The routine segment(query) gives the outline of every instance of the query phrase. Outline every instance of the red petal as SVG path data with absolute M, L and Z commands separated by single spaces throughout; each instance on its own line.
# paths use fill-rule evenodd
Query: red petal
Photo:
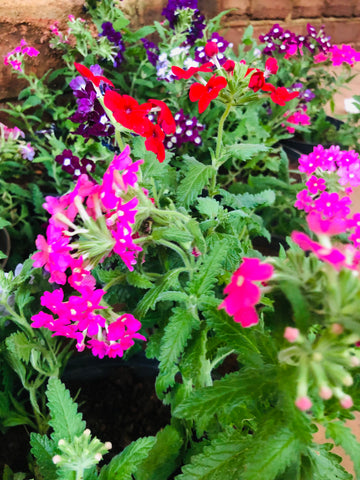
M 189 97 L 192 102 L 194 102 L 200 99 L 201 96 L 205 93 L 206 93 L 206 87 L 203 85 L 199 83 L 195 83 L 191 85 L 189 93 Z

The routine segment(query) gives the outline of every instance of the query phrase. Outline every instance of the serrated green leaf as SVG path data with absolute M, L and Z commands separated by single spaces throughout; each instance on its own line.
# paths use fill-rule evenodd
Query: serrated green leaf
M 76 403 L 72 399 L 69 392 L 58 378 L 49 378 L 46 394 L 48 400 L 47 404 L 50 410 L 51 418 L 49 425 L 53 428 L 54 432 L 51 434 L 51 438 L 56 442 L 63 438 L 68 441 L 70 441 L 76 436 L 81 435 L 86 427 L 85 423 L 82 419 L 82 414 L 78 412 Z
M 239 372 L 235 372 L 231 373 L 219 380 L 214 381 L 213 385 L 209 387 L 204 387 L 194 391 L 184 402 L 175 408 L 174 415 L 181 418 L 201 420 L 204 424 L 204 419 L 210 422 L 216 414 L 222 415 L 223 412 L 228 412 L 248 402 L 252 402 L 254 397 L 258 395 L 263 387 L 267 380 L 263 372 L 253 369 L 247 369 Z M 269 368 L 266 372 L 271 373 Z
M 217 336 L 223 340 L 228 347 L 233 349 L 238 353 L 240 361 L 249 366 L 259 367 L 263 364 L 262 355 L 253 337 L 253 333 L 248 330 L 250 329 L 245 329 L 238 323 L 234 322 L 233 318 L 228 316 L 224 310 L 209 310 L 206 314 L 208 325 L 215 330 Z
M 43 209 L 44 198 L 43 194 L 37 184 L 29 184 L 29 189 L 31 192 L 32 197 L 32 201 L 34 206 L 35 213 L 42 215 L 44 214 L 44 207 Z
M 352 432 L 350 428 L 346 426 L 340 421 L 337 421 L 326 424 L 326 438 L 332 438 L 337 446 L 341 446 L 345 451 L 351 458 L 353 462 L 356 474 L 360 479 L 360 444 Z
M 199 266 L 198 270 L 191 281 L 188 285 L 189 293 L 199 297 L 209 292 L 217 281 L 217 278 L 220 272 L 220 268 L 227 253 L 228 245 L 225 241 L 216 243 L 210 254 L 206 255 L 204 258 L 200 257 Z
M 153 283 L 145 277 L 138 272 L 134 270 L 135 271 L 129 272 L 126 275 L 126 279 L 129 284 L 138 288 L 147 289 L 152 287 Z
M 217 216 L 220 208 L 221 208 L 219 203 L 218 201 L 214 199 L 209 197 L 204 197 L 206 198 L 200 198 L 198 199 L 198 203 L 197 210 L 202 214 L 210 218 L 213 218 Z
M 21 332 L 16 332 L 6 338 L 6 344 L 8 349 L 21 360 L 25 362 L 25 363 L 29 363 L 30 359 L 31 352 L 34 347 L 34 343 L 30 342 L 25 333 Z
M 52 460 L 52 458 L 55 454 L 56 445 L 54 441 L 50 440 L 47 436 L 35 433 L 31 433 L 30 437 L 31 451 L 32 455 L 35 457 L 37 465 L 39 469 L 40 474 L 47 480 L 55 480 L 58 478 L 56 472 L 56 467 Z
M 191 311 L 178 307 L 177 307 L 172 310 L 173 313 L 169 320 L 169 324 L 165 327 L 160 352 L 160 368 L 167 369 L 167 364 L 176 363 L 179 359 L 179 357 L 182 352 L 193 329 L 199 327 L 199 319 L 195 318 Z
M 309 321 L 311 321 L 312 316 L 310 312 L 309 306 L 306 297 L 302 293 L 300 288 L 295 282 L 291 283 L 287 281 L 288 282 L 280 282 L 279 286 L 291 304 L 293 311 L 295 321 L 300 330 L 305 331 L 309 325 Z
M 0 229 L 4 229 L 3 228 L 8 226 L 12 224 L 11 223 L 5 219 L 1 217 L 0 218 Z
M 178 228 L 172 227 L 161 227 L 153 230 L 152 237 L 155 241 L 163 239 L 180 243 L 190 242 L 193 240 L 193 236 L 187 231 L 182 230 Z
M 151 450 L 148 454 L 147 458 L 143 461 L 134 475 L 136 480 L 164 480 L 168 478 L 171 473 L 175 470 L 178 464 L 178 459 L 183 441 L 178 431 L 172 426 L 168 425 L 162 430 L 157 433 L 156 438 L 156 442 Z
M 256 433 L 252 441 L 251 448 L 247 450 L 244 460 L 244 469 L 242 479 L 247 480 L 253 480 L 257 478 L 264 480 L 275 480 L 278 475 L 284 472 L 287 467 L 291 464 L 300 462 L 301 445 L 295 431 L 290 430 L 287 426 L 279 425 L 271 419 L 269 423 L 272 426 L 266 425 L 262 425 Z
M 178 268 L 167 273 L 148 291 L 140 301 L 135 311 L 134 315 L 140 319 L 144 317 L 149 309 L 153 309 L 157 303 L 159 295 L 170 288 L 175 286 L 178 282 L 178 278 L 179 274 L 185 270 L 184 268 Z
M 27 98 L 23 104 L 23 107 L 31 107 L 36 106 L 41 104 L 42 102 L 41 98 L 37 97 L 39 96 L 32 95 Z
M 177 291 L 167 291 L 169 292 L 164 292 L 160 294 L 157 301 L 170 301 L 181 302 L 185 302 L 187 301 L 189 297 L 188 296 L 185 292 Z
M 255 155 L 261 152 L 267 152 L 270 148 L 263 144 L 250 144 L 242 143 L 240 144 L 234 144 L 226 148 L 226 152 L 231 154 L 231 156 L 235 158 L 245 162 L 251 158 Z
M 194 157 L 186 157 L 186 160 L 188 167 L 187 173 L 180 183 L 177 194 L 178 202 L 181 206 L 185 206 L 187 208 L 192 204 L 207 184 L 209 180 L 214 173 L 213 167 L 209 165 L 205 165 L 199 162 Z
M 272 205 L 275 201 L 275 193 L 273 190 L 267 189 L 255 194 L 251 194 L 247 192 L 242 194 L 233 194 L 222 189 L 219 190 L 223 198 L 222 203 L 226 205 L 236 209 L 240 208 L 253 209 L 259 206 L 265 206 Z
M 139 465 L 148 457 L 149 453 L 156 443 L 156 437 L 144 437 L 146 438 L 141 438 L 133 442 L 129 445 L 119 454 L 112 459 L 109 464 L 103 467 L 100 473 L 99 480 L 132 480 L 135 473 Z
M 223 434 L 211 441 L 209 445 L 205 446 L 202 453 L 191 457 L 191 463 L 186 465 L 182 469 L 183 473 L 177 476 L 175 480 L 238 480 L 242 479 L 243 465 L 243 451 L 250 447 L 247 438 L 242 439 L 238 431 L 234 430 L 230 432 Z M 255 476 L 252 480 L 258 479 Z
M 353 476 L 344 469 L 339 463 L 343 460 L 339 456 L 334 454 L 329 451 L 333 446 L 332 444 L 325 444 L 321 445 L 316 445 L 315 447 L 307 449 L 307 457 L 303 458 L 302 472 L 303 474 L 301 478 L 315 480 L 353 480 Z

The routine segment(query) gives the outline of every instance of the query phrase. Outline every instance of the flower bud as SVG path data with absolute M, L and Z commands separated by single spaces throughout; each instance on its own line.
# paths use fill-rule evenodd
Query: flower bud
M 354 385 L 353 384 L 353 379 L 351 375 L 346 375 L 346 376 L 342 378 L 342 381 L 343 385 L 348 386 Z
M 102 454 L 98 452 L 98 453 L 95 454 L 94 457 L 96 461 L 100 461 L 102 458 Z
M 331 388 L 326 385 L 323 385 L 319 390 L 319 395 L 322 399 L 327 400 L 331 398 L 333 394 Z
M 62 459 L 60 455 L 55 455 L 52 459 L 52 460 L 54 464 L 58 464 Z
M 333 334 L 338 335 L 342 334 L 344 330 L 344 328 L 341 324 L 337 323 L 335 323 L 331 326 L 331 330 Z
M 112 448 L 112 443 L 108 441 L 107 443 L 106 441 L 104 445 L 107 450 L 113 449 Z
M 359 358 L 355 356 L 351 356 L 350 361 L 351 368 L 352 367 L 358 367 L 360 366 L 360 362 Z
M 214 42 L 209 41 L 205 46 L 205 52 L 207 56 L 212 57 L 218 54 L 219 50 L 217 44 Z
M 343 395 L 345 396 L 341 398 L 340 401 L 341 406 L 346 409 L 351 408 L 353 406 L 353 402 L 352 398 L 348 395 Z
M 284 333 L 284 337 L 288 342 L 292 343 L 296 342 L 296 341 L 299 337 L 300 332 L 299 331 L 297 328 L 290 327 L 286 327 Z
M 58 442 L 58 446 L 62 446 L 66 444 L 64 443 L 66 443 L 64 439 L 60 439 Z
M 86 428 L 84 431 L 84 435 L 87 437 L 90 436 L 91 432 L 90 429 Z
M 301 411 L 305 411 L 310 409 L 312 407 L 312 403 L 309 397 L 305 396 L 301 396 L 303 397 L 298 397 L 295 402 L 295 404 Z

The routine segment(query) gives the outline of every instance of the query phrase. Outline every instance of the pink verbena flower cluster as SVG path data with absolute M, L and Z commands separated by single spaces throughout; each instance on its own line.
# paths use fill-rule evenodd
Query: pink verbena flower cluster
M 41 312 L 31 318 L 33 328 L 46 327 L 54 334 L 76 339 L 78 351 L 82 351 L 86 346 L 92 349 L 94 355 L 115 357 L 121 356 L 126 349 L 133 345 L 135 338 L 146 340 L 138 332 L 142 325 L 130 313 L 119 316 L 104 302 L 103 298 L 106 292 L 101 289 L 96 289 L 96 280 L 91 274 L 91 269 L 108 256 L 114 253 L 119 255 L 129 269 L 133 270 L 137 255 L 142 248 L 134 242 L 132 229 L 137 211 L 138 200 L 134 193 L 137 188 L 137 172 L 143 160 L 139 160 L 133 163 L 129 155 L 130 151 L 128 145 L 121 154 L 115 156 L 105 173 L 101 184 L 96 183 L 85 174 L 81 175 L 73 191 L 60 197 L 47 197 L 44 207 L 51 215 L 45 237 L 40 234 L 35 241 L 39 251 L 33 255 L 34 267 L 44 267 L 50 274 L 49 281 L 63 285 L 67 282 L 79 295 L 72 295 L 64 302 L 64 292 L 62 288 L 49 292 L 45 292 L 40 303 L 52 313 Z
M 315 63 L 320 63 L 330 59 L 334 67 L 335 66 L 339 66 L 346 63 L 353 67 L 356 62 L 360 61 L 360 52 L 357 51 L 349 45 L 344 44 L 340 46 L 335 45 L 331 47 L 327 53 L 320 53 L 314 57 Z
M 360 214 L 351 215 L 351 198 L 344 193 L 351 193 L 351 188 L 360 185 L 360 161 L 359 156 L 354 150 L 343 151 L 337 146 L 332 146 L 326 150 L 323 146 L 319 145 L 308 155 L 302 155 L 299 160 L 299 170 L 307 175 L 306 188 L 298 193 L 295 207 L 306 212 L 308 225 L 311 231 L 319 237 L 319 243 L 313 240 L 305 234 L 300 232 L 293 232 L 292 238 L 302 249 L 312 251 L 322 260 L 331 264 L 338 270 L 344 267 L 354 269 L 358 267 L 360 260 Z M 347 232 L 349 243 L 342 250 L 332 246 L 330 237 Z
M 225 287 L 224 292 L 227 296 L 220 305 L 219 309 L 224 308 L 229 315 L 234 316 L 234 321 L 241 324 L 244 327 L 249 327 L 258 323 L 259 319 L 256 311 L 255 306 L 259 301 L 261 296 L 261 288 L 254 282 L 262 282 L 267 280 L 273 275 L 273 266 L 269 264 L 260 262 L 258 258 L 250 258 L 244 257 L 243 262 L 239 268 L 232 276 L 230 284 Z
M 16 47 L 11 51 L 7 53 L 4 59 L 4 65 L 11 65 L 14 69 L 18 71 L 23 72 L 23 59 L 25 55 L 32 57 L 39 55 L 40 52 L 36 49 L 27 45 L 27 42 L 23 39 L 22 39 L 19 46 Z
M 295 133 L 296 127 L 297 125 L 301 125 L 306 126 L 311 124 L 311 119 L 309 115 L 307 115 L 306 110 L 306 106 L 302 106 L 300 109 L 290 114 L 287 111 L 284 115 L 285 118 L 286 116 L 286 121 L 293 125 L 286 125 L 286 128 L 289 133 Z M 284 124 L 281 126 L 285 126 Z

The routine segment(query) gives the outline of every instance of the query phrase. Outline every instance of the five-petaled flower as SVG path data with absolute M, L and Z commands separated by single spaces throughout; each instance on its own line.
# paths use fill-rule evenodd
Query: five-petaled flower
M 209 80 L 206 85 L 204 85 L 197 83 L 192 84 L 190 88 L 189 97 L 192 102 L 199 101 L 198 106 L 198 110 L 200 114 L 204 112 L 209 105 L 212 100 L 218 97 L 219 93 L 223 89 L 227 86 L 227 81 L 225 77 L 213 75 Z

